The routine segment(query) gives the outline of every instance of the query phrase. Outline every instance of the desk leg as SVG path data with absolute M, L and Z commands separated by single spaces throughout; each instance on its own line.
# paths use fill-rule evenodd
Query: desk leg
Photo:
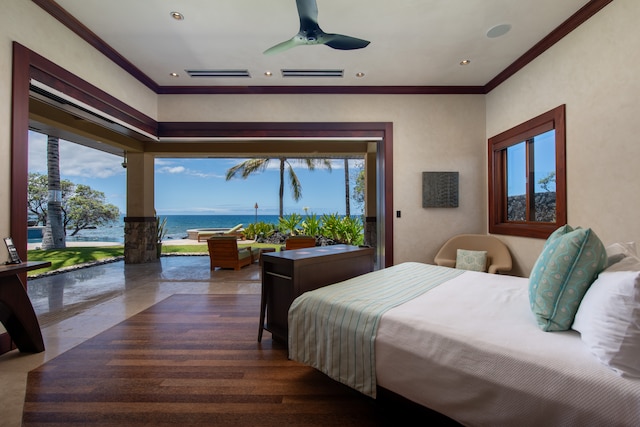
M 267 300 L 267 285 L 266 287 L 263 280 L 261 294 L 261 301 L 260 318 L 259 325 L 258 342 L 261 342 L 263 333 L 265 319 Z
M 19 277 L 15 276 L 6 276 L 1 278 L 2 282 L 0 286 L 0 319 L 11 338 L 21 352 L 34 353 L 38 353 L 45 350 L 41 332 L 37 317 L 25 289 Z

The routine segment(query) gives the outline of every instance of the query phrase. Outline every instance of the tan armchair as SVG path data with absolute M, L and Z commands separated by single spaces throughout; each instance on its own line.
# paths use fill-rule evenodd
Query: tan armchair
M 491 235 L 469 234 L 462 234 L 453 237 L 446 242 L 435 256 L 435 262 L 437 265 L 455 268 L 457 255 L 457 249 L 463 249 L 475 251 L 487 251 L 487 273 L 493 273 L 506 272 L 512 270 L 512 259 L 508 248 L 501 240 L 496 237 Z
M 316 246 L 316 241 L 315 237 L 311 236 L 301 235 L 294 236 L 289 236 L 285 241 L 285 245 L 280 250 L 288 250 L 304 248 L 312 247 Z
M 239 271 L 242 267 L 252 264 L 259 256 L 259 249 L 250 247 L 238 248 L 236 236 L 213 236 L 207 239 L 208 249 L 210 260 L 210 269 L 213 270 L 217 267 L 224 268 L 232 268 Z

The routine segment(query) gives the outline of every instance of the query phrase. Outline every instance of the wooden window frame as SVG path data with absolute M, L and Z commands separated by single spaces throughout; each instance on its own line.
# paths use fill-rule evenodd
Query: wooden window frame
M 566 141 L 565 106 L 564 104 L 488 139 L 488 183 L 489 233 L 537 238 L 546 238 L 559 227 L 567 223 L 566 182 Z M 507 148 L 516 144 L 553 129 L 555 130 L 556 198 L 556 223 L 544 223 L 532 221 L 516 222 L 507 221 L 506 216 L 507 191 L 506 184 L 507 169 L 506 158 Z M 527 191 L 527 199 L 530 193 L 528 186 Z

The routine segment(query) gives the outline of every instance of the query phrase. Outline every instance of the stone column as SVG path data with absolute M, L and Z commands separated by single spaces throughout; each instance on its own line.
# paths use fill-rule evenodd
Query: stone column
M 156 222 L 155 217 L 127 217 L 125 219 L 125 263 L 131 264 L 152 262 L 158 260 L 157 252 L 156 229 Z
M 157 260 L 157 236 L 154 200 L 154 156 L 147 153 L 128 152 L 126 164 L 127 172 L 127 213 L 125 219 L 125 246 L 124 253 L 125 263 L 145 263 Z

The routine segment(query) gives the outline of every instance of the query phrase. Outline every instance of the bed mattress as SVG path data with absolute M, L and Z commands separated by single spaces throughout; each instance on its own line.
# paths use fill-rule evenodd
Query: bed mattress
M 371 300 L 371 306 L 383 305 L 376 300 L 379 290 L 370 293 L 366 284 L 385 282 L 390 289 L 401 289 L 404 284 L 422 276 L 427 283 L 434 277 L 445 277 L 453 269 L 418 263 L 405 263 L 348 280 L 332 286 L 303 294 L 292 306 L 290 313 L 289 357 L 319 369 L 341 382 L 358 389 L 351 381 L 332 374 L 333 365 L 354 366 L 371 363 L 377 385 L 470 426 L 633 426 L 640 424 L 640 380 L 622 377 L 602 364 L 591 354 L 575 331 L 545 332 L 539 329 L 529 307 L 527 278 L 458 270 L 436 286 L 426 285 L 426 290 L 401 303 L 386 305 L 370 335 L 349 341 L 373 342 L 373 351 L 365 352 L 341 345 L 328 351 L 325 347 L 327 341 L 338 342 L 339 328 L 344 326 L 344 315 L 335 322 L 331 319 L 334 307 L 314 312 L 326 294 L 345 294 L 349 288 L 361 288 L 363 295 L 350 294 L 346 301 Z M 354 311 L 348 317 L 359 318 L 362 313 Z M 363 360 L 363 354 L 370 354 L 372 360 Z M 348 335 L 354 334 L 354 328 L 349 328 Z M 344 304 L 344 297 L 336 306 Z
M 545 332 L 537 327 L 528 302 L 528 279 L 473 272 L 466 272 L 422 295 L 388 311 L 380 319 L 375 346 L 378 385 L 446 415 L 466 425 L 483 426 L 590 426 L 638 425 L 640 421 L 640 380 L 621 377 L 597 361 L 582 342 L 577 331 Z

